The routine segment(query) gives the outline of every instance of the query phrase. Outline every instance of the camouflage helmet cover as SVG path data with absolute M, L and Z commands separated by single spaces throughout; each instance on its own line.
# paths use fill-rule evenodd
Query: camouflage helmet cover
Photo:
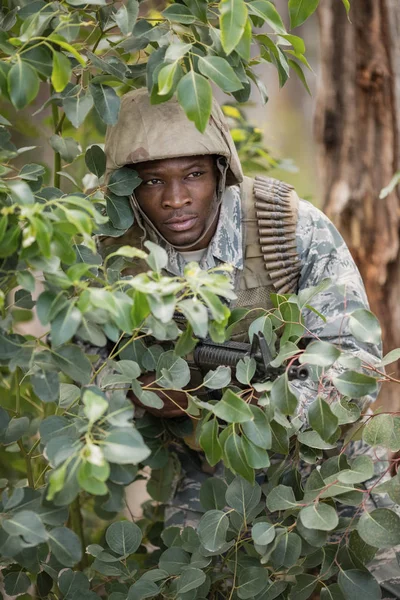
M 106 168 L 106 182 L 113 171 L 126 165 L 152 160 L 199 155 L 217 155 L 225 157 L 228 165 L 227 178 L 227 185 L 239 184 L 244 179 L 238 155 L 228 128 L 228 124 L 218 103 L 213 99 L 211 116 L 204 133 L 199 132 L 195 126 L 187 117 L 177 100 L 173 98 L 161 104 L 151 104 L 147 88 L 140 88 L 125 94 L 121 99 L 121 106 L 117 124 L 107 127 L 105 150 L 107 159 Z

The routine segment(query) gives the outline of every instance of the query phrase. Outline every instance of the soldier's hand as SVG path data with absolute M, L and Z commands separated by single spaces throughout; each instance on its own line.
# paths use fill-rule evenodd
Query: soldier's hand
M 163 408 L 159 409 L 148 407 L 142 404 L 132 391 L 129 392 L 128 396 L 133 403 L 138 406 L 145 409 L 148 412 L 157 417 L 164 418 L 174 418 L 183 416 L 188 404 L 186 393 L 179 391 L 161 391 L 160 387 L 155 383 L 156 379 L 156 375 L 153 373 L 146 373 L 138 378 L 142 385 L 157 389 L 150 390 L 157 394 L 164 403 Z

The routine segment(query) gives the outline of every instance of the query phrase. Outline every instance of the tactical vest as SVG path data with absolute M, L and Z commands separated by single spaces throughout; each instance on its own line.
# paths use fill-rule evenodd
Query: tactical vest
M 272 309 L 271 293 L 285 294 L 297 292 L 301 266 L 296 247 L 296 227 L 298 216 L 298 197 L 293 187 L 281 181 L 263 176 L 258 176 L 254 179 L 246 177 L 241 185 L 242 211 L 242 228 L 244 267 L 237 275 L 235 289 L 237 297 L 231 308 L 241 307 L 251 309 L 259 308 Z M 247 318 L 241 320 L 236 327 L 232 339 L 239 341 L 247 341 L 247 332 L 250 324 L 258 315 L 253 311 Z
M 268 309 L 272 308 L 270 293 L 296 293 L 301 265 L 297 252 L 295 235 L 298 216 L 298 197 L 293 187 L 281 181 L 263 176 L 258 176 L 254 179 L 245 177 L 241 187 L 242 211 L 242 234 L 244 269 L 236 272 L 235 291 L 237 298 L 229 308 Z M 102 237 L 99 241 L 99 249 L 102 254 L 116 250 L 117 246 L 128 245 L 141 247 L 143 233 L 136 224 L 119 238 Z M 247 334 L 250 323 L 258 316 L 255 311 L 236 325 L 232 339 L 239 341 L 247 341 Z M 124 274 L 135 275 L 149 269 L 145 261 L 137 260 Z

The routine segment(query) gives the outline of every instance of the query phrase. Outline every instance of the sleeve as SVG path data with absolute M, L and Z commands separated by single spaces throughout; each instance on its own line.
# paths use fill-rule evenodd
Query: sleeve
M 303 340 L 305 345 L 316 339 L 336 344 L 344 351 L 348 351 L 358 356 L 364 363 L 375 364 L 381 357 L 381 345 L 365 344 L 355 339 L 349 328 L 349 314 L 359 308 L 369 309 L 365 289 L 359 272 L 343 239 L 331 221 L 320 211 L 308 202 L 300 200 L 296 237 L 298 254 L 302 264 L 298 291 L 318 285 L 323 279 L 330 278 L 332 283 L 329 287 L 312 298 L 309 304 L 326 318 L 326 322 L 316 313 L 306 309 L 303 313 L 306 330 Z M 317 396 L 318 384 L 308 378 L 306 385 L 302 382 L 292 382 L 300 401 L 300 414 Z M 332 377 L 342 369 L 336 366 L 331 368 L 327 374 Z M 366 397 L 360 401 L 363 406 L 374 401 L 375 397 Z

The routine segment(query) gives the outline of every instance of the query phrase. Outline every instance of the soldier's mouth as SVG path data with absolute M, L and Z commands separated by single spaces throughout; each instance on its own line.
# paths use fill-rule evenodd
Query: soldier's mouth
M 191 229 L 196 222 L 198 218 L 197 216 L 192 216 L 188 217 L 178 217 L 171 219 L 163 224 L 168 228 L 173 231 L 185 231 Z

